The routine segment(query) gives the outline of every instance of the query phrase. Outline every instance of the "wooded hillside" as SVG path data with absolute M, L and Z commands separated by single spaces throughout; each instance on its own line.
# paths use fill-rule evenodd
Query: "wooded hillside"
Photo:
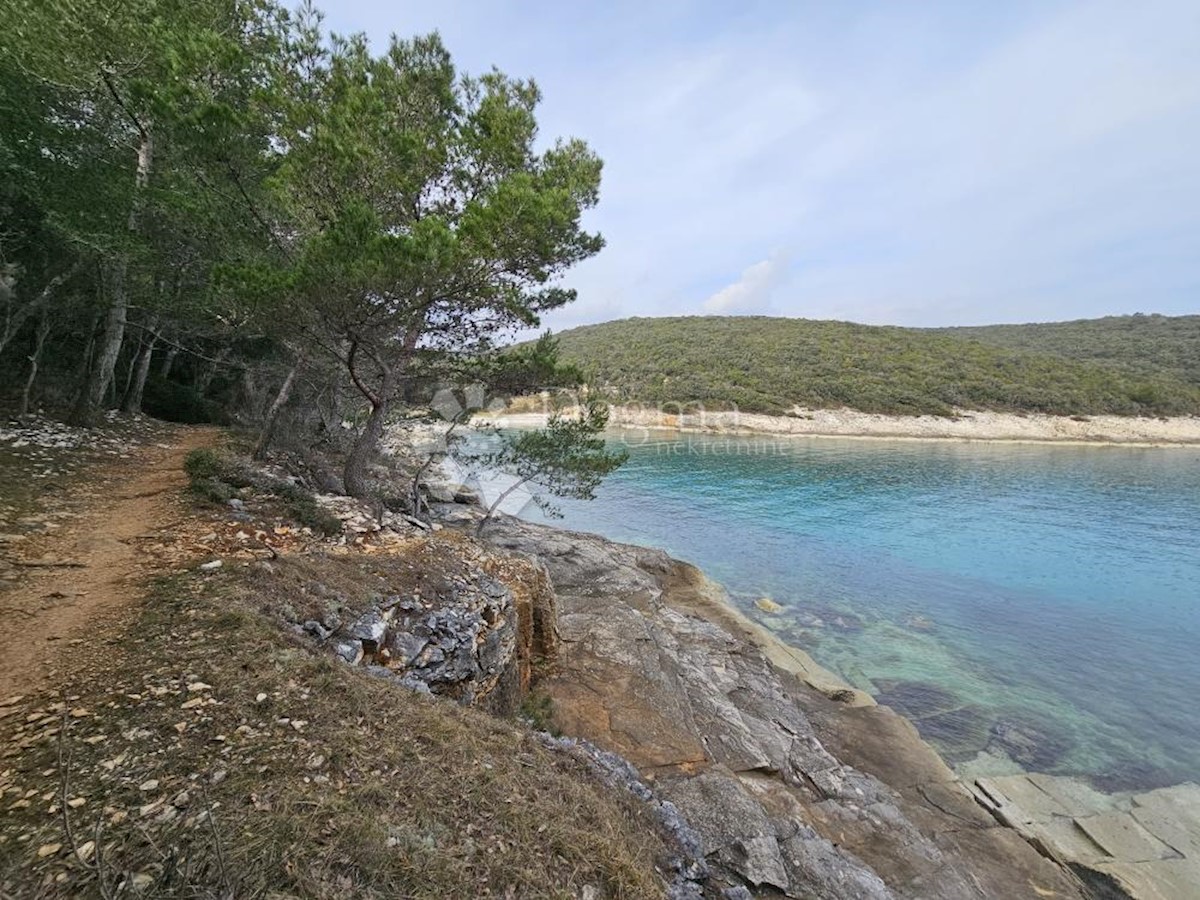
M 1175 415 L 1200 413 L 1200 382 L 1187 379 L 1198 357 L 1187 354 L 1200 318 L 1146 317 L 1150 325 L 1133 343 L 1121 336 L 1133 330 L 1125 319 L 1046 326 L 997 326 L 993 328 L 929 330 L 771 317 L 678 317 L 630 319 L 568 330 L 558 335 L 562 358 L 581 367 L 590 383 L 618 401 L 701 403 L 708 407 L 781 414 L 796 405 L 819 408 L 848 407 L 869 412 L 904 414 L 948 414 L 955 408 L 1039 412 L 1061 414 Z
M 1000 347 L 1041 352 L 1097 364 L 1140 375 L 1164 375 L 1176 377 L 1195 385 L 1200 385 L 1200 315 L 1172 317 L 1140 314 L 1048 323 L 947 328 L 938 330 L 949 336 L 969 338 Z

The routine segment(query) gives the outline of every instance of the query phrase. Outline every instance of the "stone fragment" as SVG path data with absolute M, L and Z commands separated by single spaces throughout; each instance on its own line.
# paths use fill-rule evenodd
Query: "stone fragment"
M 371 610 L 361 616 L 347 629 L 347 633 L 350 638 L 361 642 L 363 649 L 367 652 L 377 652 L 382 648 L 387 629 L 387 623 L 382 613 L 378 610 Z
M 428 644 L 428 639 L 407 632 L 397 631 L 392 636 L 388 644 L 392 657 L 393 665 L 400 667 L 405 667 L 415 660 Z
M 338 643 L 334 649 L 335 654 L 346 662 L 352 665 L 356 665 L 361 662 L 364 656 L 362 641 L 352 640 Z
M 307 620 L 302 626 L 304 631 L 321 641 L 325 641 L 330 637 L 332 632 L 316 620 Z

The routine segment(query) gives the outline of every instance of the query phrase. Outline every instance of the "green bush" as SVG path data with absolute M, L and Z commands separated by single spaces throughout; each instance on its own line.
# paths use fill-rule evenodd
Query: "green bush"
M 219 478 L 224 471 L 225 463 L 221 456 L 214 450 L 204 448 L 190 451 L 185 458 L 184 469 L 189 478 L 194 480 Z
M 324 535 L 331 536 L 341 533 L 342 527 L 341 521 L 321 506 L 310 496 L 306 502 L 293 502 L 288 504 L 289 511 L 298 523 Z
M 190 489 L 195 496 L 202 500 L 217 504 L 224 504 L 234 497 L 236 492 L 230 485 L 216 478 L 201 477 L 191 479 Z

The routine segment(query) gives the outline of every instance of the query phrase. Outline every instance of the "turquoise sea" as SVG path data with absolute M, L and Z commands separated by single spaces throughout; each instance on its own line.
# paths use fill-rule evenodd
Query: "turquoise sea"
M 611 442 L 629 446 L 631 461 L 604 484 L 594 502 L 563 502 L 564 526 L 660 548 L 696 564 L 727 587 L 738 606 L 845 678 L 913 718 L 923 735 L 964 772 L 1000 772 L 1014 767 L 1085 776 L 1106 789 L 1145 787 L 1200 779 L 1200 450 L 726 436 L 637 431 L 612 434 Z

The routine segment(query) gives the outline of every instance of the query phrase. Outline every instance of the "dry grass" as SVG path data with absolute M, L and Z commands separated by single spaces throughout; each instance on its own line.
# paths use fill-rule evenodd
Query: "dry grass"
M 192 573 L 162 582 L 135 622 L 110 644 L 80 647 L 76 678 L 61 695 L 0 701 L 0 736 L 8 747 L 0 761 L 0 896 L 126 896 L 217 897 L 579 897 L 659 897 L 664 885 L 656 865 L 666 851 L 650 815 L 629 797 L 596 783 L 579 764 L 543 749 L 522 725 L 415 695 L 336 662 L 273 624 L 280 603 L 362 602 L 365 593 L 392 586 L 403 570 L 420 581 L 422 566 L 372 560 L 314 559 L 247 566 L 213 577 Z

